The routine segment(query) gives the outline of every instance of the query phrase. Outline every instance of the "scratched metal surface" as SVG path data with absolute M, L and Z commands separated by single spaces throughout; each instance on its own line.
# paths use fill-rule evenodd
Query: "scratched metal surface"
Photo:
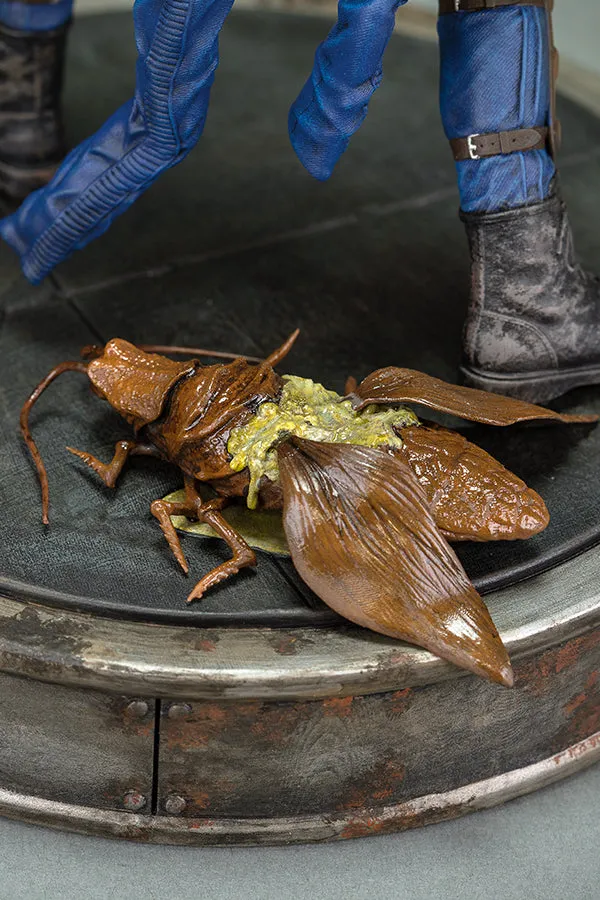
M 501 803 L 583 769 L 600 758 L 600 632 L 597 626 L 574 636 L 546 648 L 515 655 L 516 687 L 510 691 L 471 676 L 405 686 L 400 672 L 392 691 L 374 683 L 370 694 L 358 696 L 337 689 L 334 659 L 319 691 L 301 700 L 286 696 L 282 679 L 278 694 L 262 699 L 258 670 L 247 666 L 237 674 L 242 690 L 226 699 L 192 700 L 161 698 L 156 704 L 135 694 L 135 677 L 123 695 L 86 690 L 85 676 L 77 688 L 37 681 L 53 676 L 29 659 L 28 678 L 1 675 L 0 815 L 66 829 L 142 841 L 206 845 L 307 842 L 347 839 L 416 828 Z M 10 649 L 25 632 L 54 659 L 54 680 L 60 680 L 72 654 L 94 653 L 93 636 L 32 608 L 2 623 L 0 666 L 8 670 Z M 295 652 L 307 662 L 315 648 L 287 646 L 286 663 Z M 97 670 L 111 664 L 111 651 L 95 647 Z M 137 674 L 148 678 L 147 691 L 152 687 L 150 656 Z M 253 685 L 257 696 L 242 694 Z M 197 654 L 215 652 L 198 646 Z
M 240 352 L 265 353 L 298 324 L 303 332 L 288 369 L 341 390 L 346 374 L 362 375 L 384 364 L 399 363 L 455 379 L 468 278 L 465 240 L 456 216 L 457 201 L 452 164 L 438 123 L 435 47 L 396 36 L 386 59 L 386 78 L 367 121 L 329 185 L 315 184 L 301 171 L 286 140 L 286 110 L 310 66 L 313 48 L 326 26 L 322 20 L 242 12 L 231 19 L 222 39 L 222 60 L 205 137 L 187 161 L 160 180 L 105 236 L 65 264 L 46 285 L 33 289 L 22 281 L 6 247 L 0 248 L 0 546 L 0 586 L 4 594 L 120 615 L 199 624 L 322 624 L 336 620 L 299 581 L 290 564 L 261 555 L 258 572 L 242 574 L 190 609 L 183 602 L 188 588 L 148 511 L 152 500 L 179 486 L 178 473 L 151 461 L 135 460 L 113 495 L 63 450 L 66 443 L 108 457 L 114 442 L 129 430 L 73 376 L 62 379 L 40 404 L 32 422 L 50 472 L 52 523 L 47 533 L 40 527 L 37 485 L 15 429 L 19 407 L 31 387 L 57 361 L 75 355 L 81 345 L 119 335 L 135 341 L 192 342 Z M 600 455 L 600 430 L 539 428 L 496 432 L 478 428 L 477 439 L 544 494 L 554 518 L 550 530 L 530 543 L 460 547 L 459 552 L 476 584 L 485 592 L 535 573 L 594 544 L 600 536 L 597 462 Z M 71 44 L 66 104 L 72 142 L 93 130 L 130 93 L 134 54 L 129 15 L 108 15 L 77 22 Z M 564 103 L 564 182 L 580 252 L 590 267 L 597 260 L 600 209 L 593 200 L 600 178 L 598 163 L 600 123 L 570 103 Z M 193 578 L 224 558 L 222 544 L 186 540 Z M 561 404 L 564 409 L 600 409 L 599 391 L 578 391 Z M 99 58 L 112 60 L 103 70 L 102 91 L 95 82 Z M 256 40 L 261 42 L 260 66 L 256 65 Z
M 600 633 L 595 631 L 516 664 L 516 690 L 508 691 L 475 678 L 363 696 L 277 703 L 256 701 L 222 703 L 211 701 L 170 705 L 167 699 L 162 705 L 158 778 L 158 812 L 193 818 L 290 817 L 290 839 L 296 830 L 295 817 L 350 815 L 337 831 L 334 827 L 330 836 L 357 837 L 410 825 L 410 816 L 394 818 L 386 828 L 385 809 L 407 801 L 454 790 L 468 784 L 476 795 L 478 782 L 521 768 L 561 752 L 591 735 L 600 723 L 600 697 L 598 679 L 600 660 Z M 422 820 L 414 810 L 418 824 L 426 824 L 429 811 L 423 810 Z
M 125 696 L 85 691 L 41 683 L 31 678 L 17 678 L 0 674 L 0 716 L 2 736 L 0 742 L 0 781 L 3 790 L 31 795 L 57 802 L 72 803 L 104 809 L 150 810 L 152 792 L 155 701 L 134 702 Z

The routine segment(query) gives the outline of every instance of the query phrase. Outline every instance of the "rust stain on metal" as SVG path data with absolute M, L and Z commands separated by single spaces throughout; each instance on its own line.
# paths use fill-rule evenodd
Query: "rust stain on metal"
M 342 829 L 339 836 L 343 839 L 349 839 L 377 834 L 392 833 L 438 823 L 451 820 L 471 811 L 471 806 L 466 802 L 457 806 L 435 807 L 418 812 L 408 809 L 401 819 L 372 811 L 368 814 L 349 821 Z
M 209 781 L 201 781 L 194 785 L 189 785 L 189 778 L 185 784 L 179 785 L 186 797 L 187 803 L 184 816 L 199 817 L 216 802 L 218 806 L 225 797 L 230 797 L 239 789 L 239 785 L 228 779 L 223 778 Z
M 306 647 L 312 646 L 313 641 L 303 636 L 285 631 L 277 631 L 267 636 L 267 640 L 269 644 L 276 653 L 286 656 L 295 656 L 300 651 Z
M 593 734 L 579 744 L 569 747 L 565 750 L 555 755 L 553 760 L 556 765 L 560 765 L 564 764 L 566 760 L 574 760 L 584 756 L 591 751 L 600 745 L 600 734 Z
M 266 703 L 261 701 L 252 701 L 241 704 L 208 702 L 201 702 L 194 704 L 190 713 L 179 718 L 165 720 L 162 732 L 162 740 L 169 751 L 188 752 L 217 740 L 227 740 L 239 744 L 242 735 L 250 734 L 267 745 L 281 747 L 289 741 L 298 725 L 310 718 L 310 705 L 301 701 L 297 702 Z
M 349 791 L 344 801 L 336 806 L 336 810 L 343 811 L 353 809 L 363 809 L 369 806 L 370 794 L 368 789 L 363 789 L 355 788 Z
M 297 703 L 286 703 L 264 704 L 260 708 L 257 718 L 250 726 L 252 734 L 271 745 L 282 746 L 287 744 L 298 724 L 306 720 L 310 716 L 309 708 L 306 703 L 299 702 Z
M 253 701 L 248 701 L 237 705 L 237 716 L 241 719 L 249 719 L 253 720 L 259 713 L 263 706 L 262 701 L 255 700 Z
M 353 696 L 342 698 L 332 698 L 323 701 L 323 712 L 325 717 L 346 718 L 352 715 Z
M 200 790 L 191 793 L 189 796 L 191 812 L 195 809 L 202 810 L 207 809 L 210 805 L 210 799 L 209 794 L 205 791 Z
M 212 652 L 216 650 L 221 638 L 219 631 L 213 628 L 203 628 L 201 631 L 201 636 L 192 641 L 191 645 L 193 649 L 202 652 Z M 190 647 L 190 637 L 188 629 L 182 629 L 180 634 L 176 634 L 175 639 L 179 641 L 186 649 Z
M 203 818 L 193 822 L 191 822 L 185 826 L 190 830 L 195 831 L 202 830 L 208 827 L 209 828 L 216 826 L 216 821 L 213 819 Z
M 410 687 L 390 693 L 389 698 L 391 711 L 395 713 L 402 713 L 406 711 L 411 704 L 413 697 L 413 691 Z
M 599 671 L 595 669 L 588 676 L 582 690 L 572 697 L 563 707 L 566 718 L 565 726 L 559 732 L 554 741 L 554 748 L 559 749 L 565 746 L 582 742 L 600 730 L 600 692 L 598 682 Z
M 297 639 L 295 636 L 287 635 L 283 635 L 274 639 L 268 639 L 275 652 L 281 655 L 288 656 L 297 655 Z
M 123 714 L 122 721 L 122 725 L 123 729 L 139 738 L 145 738 L 149 739 L 153 737 L 154 733 L 154 721 L 152 720 L 145 722 L 127 717 Z
M 340 833 L 341 839 L 350 839 L 367 836 L 385 831 L 386 827 L 386 823 L 376 817 L 366 817 L 364 818 L 358 818 L 347 823 Z
M 594 670 L 587 679 L 583 692 L 574 697 L 574 698 L 563 706 L 564 712 L 568 715 L 572 715 L 574 711 L 583 705 L 588 699 L 588 691 L 592 690 L 597 684 L 599 672 L 598 670 Z
M 220 735 L 230 722 L 233 716 L 232 710 L 215 703 L 199 703 L 194 706 L 190 715 L 168 720 L 168 724 L 163 725 L 162 735 L 168 750 L 190 751 L 199 746 L 204 746 Z
M 151 788 L 150 783 L 144 783 L 140 778 L 132 778 L 126 783 L 114 781 L 109 782 L 103 791 L 101 795 L 104 802 L 102 805 L 106 808 L 111 808 L 117 810 L 123 809 L 124 807 L 132 811 L 143 808 L 142 800 L 148 795 Z M 129 798 L 129 803 L 123 800 L 127 797 Z M 135 798 L 139 800 L 139 805 L 135 803 Z
M 217 648 L 217 642 L 213 640 L 206 638 L 207 639 L 198 640 L 194 645 L 194 649 L 205 652 L 214 652 Z
M 110 724 L 119 730 L 124 731 L 137 737 L 149 739 L 153 737 L 155 725 L 154 720 L 154 716 L 149 714 L 141 718 L 132 712 L 129 705 L 123 702 L 123 698 L 115 698 L 110 704 L 110 709 L 112 714 Z
M 369 809 L 382 801 L 386 801 L 392 798 L 397 802 L 397 795 L 399 787 L 405 778 L 406 770 L 404 764 L 397 760 L 389 760 L 384 763 L 380 764 L 366 775 L 363 783 L 356 785 L 349 790 L 344 801 L 336 806 L 337 811 L 343 811 L 355 809 Z
M 516 666 L 516 685 L 521 688 L 527 690 L 536 696 L 541 696 L 549 689 L 552 677 L 560 674 L 577 663 L 582 655 L 594 649 L 600 645 L 600 629 L 573 639 L 561 646 L 547 651 L 535 659 L 524 662 Z
M 374 800 L 383 801 L 389 799 L 393 794 L 393 789 L 389 787 L 384 789 L 372 792 L 372 796 Z

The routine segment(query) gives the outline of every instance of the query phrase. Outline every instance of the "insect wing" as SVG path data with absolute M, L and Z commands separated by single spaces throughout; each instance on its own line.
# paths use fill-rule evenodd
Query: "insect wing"
M 398 431 L 403 443 L 395 453 L 409 465 L 423 487 L 433 516 L 438 527 L 450 541 L 463 540 L 485 541 L 527 539 L 544 530 L 549 523 L 549 514 L 543 499 L 520 479 L 485 451 L 458 433 L 439 427 L 429 427 L 422 425 L 403 428 Z
M 564 423 L 590 423 L 598 421 L 598 416 L 572 415 L 561 414 L 533 404 L 484 391 L 451 384 L 415 370 L 392 367 L 388 367 L 373 372 L 359 384 L 351 398 L 355 409 L 361 409 L 372 403 L 380 404 L 415 403 L 468 420 L 490 425 L 505 426 L 528 421 L 558 421 Z
M 377 632 L 417 644 L 462 667 L 508 686 L 512 684 L 512 672 L 507 654 L 484 603 L 468 579 L 455 554 L 442 537 L 428 509 L 425 495 L 410 467 L 385 451 L 351 445 L 320 443 L 294 437 L 277 448 L 284 501 L 283 522 L 292 557 L 300 576 L 328 605 L 349 620 Z

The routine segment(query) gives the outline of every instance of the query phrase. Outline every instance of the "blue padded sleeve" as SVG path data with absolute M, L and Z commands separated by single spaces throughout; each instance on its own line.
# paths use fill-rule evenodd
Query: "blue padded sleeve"
M 449 139 L 474 134 L 548 125 L 550 103 L 549 50 L 546 11 L 537 7 L 515 6 L 478 12 L 441 15 L 438 25 L 441 57 L 441 110 L 444 127 Z M 462 208 L 466 211 L 494 211 L 530 204 L 544 199 L 548 194 L 555 167 L 547 151 L 541 150 L 456 163 Z
M 0 23 L 17 31 L 35 32 L 53 30 L 63 25 L 70 19 L 72 14 L 73 0 L 57 0 L 57 2 L 31 3 L 25 3 L 18 0 L 0 0 Z
M 381 82 L 383 56 L 394 27 L 396 9 L 408 0 L 339 0 L 337 23 L 317 49 L 312 73 L 289 112 L 289 134 L 295 152 L 309 173 L 321 181 L 329 178 L 337 161 L 348 145 L 350 138 L 363 122 L 371 97 Z
M 67 156 L 49 185 L 32 194 L 14 214 L 0 221 L 0 234 L 20 256 L 24 274 L 32 283 L 38 283 L 60 262 L 98 236 L 148 188 L 162 172 L 181 161 L 201 136 L 207 113 L 210 89 L 218 62 L 218 34 L 234 0 L 135 0 L 134 15 L 138 59 L 135 96 L 110 118 L 99 131 L 76 148 Z

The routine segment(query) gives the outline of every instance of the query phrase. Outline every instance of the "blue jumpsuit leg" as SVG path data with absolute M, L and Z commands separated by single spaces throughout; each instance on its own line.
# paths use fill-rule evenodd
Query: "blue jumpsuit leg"
M 438 25 L 441 56 L 441 114 L 448 138 L 549 125 L 550 99 L 548 20 L 545 8 L 516 5 L 476 12 L 449 13 L 441 16 Z M 383 54 L 393 29 L 395 11 L 401 3 L 385 0 L 339 0 L 337 24 L 317 50 L 312 74 L 290 110 L 289 127 L 291 140 L 298 157 L 310 173 L 322 180 L 328 178 L 352 135 L 364 121 L 369 100 L 381 80 Z M 457 174 L 463 211 L 495 211 L 535 203 L 546 198 L 556 169 L 547 150 L 536 150 L 512 155 L 457 163 Z
M 483 11 L 451 13 L 440 16 L 438 25 L 441 59 L 441 111 L 444 128 L 449 139 L 473 135 L 548 125 L 550 113 L 549 35 L 546 9 L 532 6 L 510 6 Z M 553 162 L 547 150 L 543 149 L 456 163 L 461 206 L 465 212 L 490 212 L 513 208 L 539 202 L 547 197 L 555 170 Z
M 181 161 L 198 140 L 204 127 L 210 91 L 218 61 L 218 34 L 234 0 L 135 0 L 134 15 L 138 55 L 135 96 L 113 115 L 101 129 L 69 154 L 48 186 L 30 195 L 16 213 L 0 222 L 0 234 L 20 256 L 24 275 L 34 283 L 39 282 L 60 262 L 106 230 L 163 171 Z
M 26 3 L 19 0 L 0 0 L 0 24 L 19 32 L 37 32 L 50 31 L 60 27 L 70 20 L 72 14 L 73 0 L 55 0 L 55 2 L 33 3 Z
M 329 178 L 337 161 L 348 145 L 350 138 L 362 123 L 366 115 L 369 101 L 382 80 L 382 67 L 384 53 L 394 28 L 396 10 L 408 0 L 339 0 L 337 23 L 317 49 L 312 72 L 290 111 L 288 124 L 292 146 L 307 171 L 321 181 Z

